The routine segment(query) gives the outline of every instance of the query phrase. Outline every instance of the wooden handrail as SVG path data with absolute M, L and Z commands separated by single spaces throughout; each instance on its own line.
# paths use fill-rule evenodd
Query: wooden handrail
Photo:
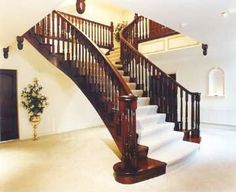
M 79 28 L 85 34 L 94 42 L 99 46 L 99 47 L 104 48 L 111 50 L 114 46 L 113 41 L 113 35 L 114 29 L 113 22 L 111 22 L 110 26 L 97 22 L 93 21 L 83 18 L 79 17 L 66 13 L 60 11 L 56 11 L 63 16 L 68 20 L 75 26 Z
M 143 42 L 152 40 L 165 37 L 167 36 L 179 34 L 179 33 L 165 26 L 150 19 L 144 18 L 146 17 L 136 15 L 137 24 L 138 36 L 138 43 L 142 43 Z
M 141 16 L 135 15 L 134 20 L 127 26 L 123 30 L 120 37 L 121 41 L 121 63 L 123 64 L 126 74 L 130 76 L 132 80 L 136 82 L 137 87 L 144 90 L 145 96 L 150 97 L 151 104 L 155 104 L 158 105 L 158 111 L 162 112 L 167 114 L 167 121 L 175 122 L 176 126 L 175 129 L 181 131 L 183 130 L 192 137 L 200 137 L 200 93 L 191 92 L 184 87 L 173 79 L 138 51 L 138 43 L 148 40 L 150 40 L 151 35 L 148 31 L 147 26 L 148 20 Z M 158 31 L 161 33 L 154 33 L 156 38 L 170 35 L 171 34 L 177 34 L 173 30 L 169 29 L 168 30 Z M 189 104 L 189 97 L 190 99 L 191 104 Z M 145 21 L 144 24 L 139 22 L 142 22 Z

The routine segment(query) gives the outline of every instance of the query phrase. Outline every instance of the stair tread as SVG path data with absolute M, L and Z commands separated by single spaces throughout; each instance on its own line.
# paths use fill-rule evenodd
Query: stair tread
M 177 141 L 179 142 L 182 141 L 183 137 L 183 133 L 181 132 L 172 131 L 168 131 L 160 132 L 158 130 L 152 134 L 142 136 L 144 135 L 140 134 L 140 136 L 139 143 L 142 145 L 147 145 L 149 148 L 149 153 L 151 153 L 164 147 L 168 147 L 172 142 Z
M 137 120 L 142 120 L 146 119 L 155 118 L 161 116 L 166 115 L 166 113 L 155 113 L 157 114 L 152 114 L 139 117 L 137 117 Z
M 200 147 L 200 145 L 195 143 L 187 142 L 180 140 L 182 141 L 176 142 L 172 142 L 174 143 L 169 144 L 169 146 L 149 154 L 148 156 L 155 159 L 159 159 L 165 162 L 166 162 L 168 167 L 172 166 L 184 160 L 186 160 L 194 154 Z

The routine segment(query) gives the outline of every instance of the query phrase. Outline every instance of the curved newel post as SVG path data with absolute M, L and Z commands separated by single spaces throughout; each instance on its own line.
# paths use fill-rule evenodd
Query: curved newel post
M 137 144 L 136 123 L 136 117 L 137 101 L 137 97 L 132 95 L 126 95 L 124 96 L 120 96 L 119 100 L 119 104 L 121 128 L 122 148 L 121 153 L 122 157 L 121 158 L 121 162 L 118 163 L 114 165 L 114 168 L 116 180 L 120 181 L 120 177 L 122 177 L 134 174 L 137 170 L 138 169 L 137 154 Z
M 185 129 L 184 133 L 184 139 L 185 141 L 189 141 L 193 142 L 200 143 L 201 139 L 200 134 L 200 93 L 192 93 L 191 96 L 191 121 L 190 119 L 191 125 L 191 130 L 187 129 Z M 188 121 L 188 120 L 189 119 L 185 120 Z
M 196 117 L 195 124 L 196 122 L 195 128 L 195 132 L 194 130 L 193 136 L 200 139 L 200 99 L 201 95 L 200 93 L 196 93 L 195 95 L 196 101 L 195 106 L 196 104 Z

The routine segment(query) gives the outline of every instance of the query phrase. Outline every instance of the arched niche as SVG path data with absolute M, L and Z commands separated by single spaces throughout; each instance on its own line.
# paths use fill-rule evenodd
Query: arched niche
M 208 76 L 209 90 L 208 95 L 211 96 L 224 96 L 225 94 L 224 85 L 225 77 L 223 69 L 222 69 L 218 67 L 213 67 L 209 72 Z

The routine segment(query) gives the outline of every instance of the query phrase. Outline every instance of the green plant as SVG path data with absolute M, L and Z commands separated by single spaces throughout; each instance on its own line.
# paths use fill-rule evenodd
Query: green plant
M 33 82 L 33 84 L 30 84 L 22 90 L 21 96 L 22 98 L 22 102 L 21 102 L 23 106 L 27 111 L 30 116 L 29 120 L 31 121 L 31 119 L 33 116 L 37 116 L 43 113 L 44 109 L 48 104 L 47 100 L 49 99 L 41 93 L 43 87 L 39 84 L 38 79 L 34 79 Z
M 127 21 L 123 21 L 120 23 L 118 23 L 116 27 L 114 33 L 115 39 L 118 43 L 120 40 L 120 33 L 125 26 L 127 25 Z

